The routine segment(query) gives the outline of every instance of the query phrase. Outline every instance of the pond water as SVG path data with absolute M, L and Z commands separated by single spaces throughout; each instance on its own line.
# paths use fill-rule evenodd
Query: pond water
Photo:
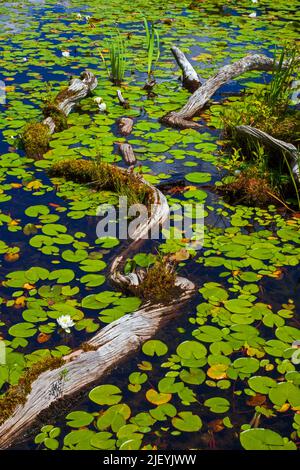
M 5 103 L 0 104 L 0 256 L 0 303 L 0 338 L 6 342 L 7 363 L 0 365 L 0 392 L 4 396 L 10 385 L 16 384 L 26 368 L 49 355 L 62 356 L 90 338 L 107 324 L 138 309 L 141 300 L 117 293 L 107 279 L 108 265 L 124 247 L 124 240 L 96 238 L 96 207 L 102 203 L 116 203 L 116 195 L 107 191 L 94 192 L 88 187 L 47 177 L 47 170 L 53 162 L 64 159 L 89 158 L 124 166 L 116 143 L 125 140 L 117 133 L 116 120 L 125 115 L 134 118 L 134 130 L 127 139 L 132 145 L 145 178 L 155 186 L 172 180 L 185 181 L 185 188 L 166 192 L 169 204 L 203 203 L 206 214 L 204 247 L 179 263 L 179 273 L 194 282 L 199 290 L 181 314 L 150 343 L 96 386 L 115 386 L 97 389 L 89 398 L 90 388 L 56 417 L 47 417 L 29 438 L 14 447 L 19 449 L 56 448 L 94 449 L 210 449 L 273 448 L 296 449 L 300 439 L 300 367 L 293 359 L 293 342 L 300 339 L 299 327 L 300 239 L 298 213 L 280 211 L 274 206 L 262 208 L 228 204 L 210 188 L 224 176 L 221 128 L 218 116 L 230 98 L 270 81 L 269 73 L 251 72 L 223 86 L 213 98 L 213 103 L 196 119 L 202 126 L 196 130 L 169 129 L 157 121 L 163 115 L 182 106 L 190 95 L 179 82 L 180 74 L 169 49 L 174 44 L 185 52 L 199 74 L 206 79 L 221 67 L 250 53 L 260 52 L 271 56 L 275 47 L 299 39 L 300 1 L 243 0 L 239 1 L 187 0 L 86 1 L 26 0 L 0 3 L 0 103 L 5 89 Z M 107 103 L 107 113 L 100 113 L 92 97 L 84 99 L 68 117 L 68 129 L 54 135 L 44 159 L 37 161 L 28 158 L 18 144 L 22 129 L 29 121 L 40 120 L 43 102 L 56 94 L 69 78 L 78 76 L 86 67 L 96 75 L 99 84 L 94 93 Z M 118 104 L 115 87 L 109 79 L 101 54 L 107 57 L 108 44 L 117 27 L 125 39 L 127 61 L 122 93 L 132 106 L 126 111 Z M 147 59 L 143 17 L 153 20 L 159 33 L 161 53 L 154 72 L 156 83 L 151 98 L 143 88 L 147 78 Z M 148 265 L 149 253 L 176 254 L 186 248 L 184 240 L 146 243 L 136 259 L 137 264 Z M 75 324 L 70 333 L 62 332 L 56 320 L 62 315 L 70 315 Z

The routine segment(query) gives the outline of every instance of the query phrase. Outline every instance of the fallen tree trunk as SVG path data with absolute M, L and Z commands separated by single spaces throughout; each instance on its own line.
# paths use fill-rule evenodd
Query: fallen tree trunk
M 60 367 L 41 373 L 31 385 L 31 391 L 27 396 L 24 404 L 17 405 L 10 417 L 0 426 L 0 449 L 5 449 L 26 438 L 25 432 L 35 421 L 42 412 L 50 406 L 64 400 L 97 381 L 101 381 L 110 371 L 138 351 L 143 343 L 157 334 L 164 325 L 183 311 L 183 305 L 195 294 L 195 285 L 187 279 L 177 276 L 175 284 L 177 296 L 166 303 L 154 303 L 149 301 L 133 314 L 127 314 L 108 325 L 86 343 L 89 348 L 77 349 L 63 359 L 64 363 Z M 109 275 L 114 284 L 121 289 L 129 289 L 140 284 L 135 273 L 124 275 L 123 270 L 127 257 L 139 248 L 148 237 L 149 232 L 159 228 L 169 216 L 169 207 L 165 196 L 158 190 L 140 176 L 135 176 L 151 190 L 151 214 L 143 223 L 139 225 L 131 236 L 132 241 L 128 248 L 115 258 L 111 265 Z M 132 170 L 119 169 L 125 173 Z
M 49 142 L 52 134 L 57 131 L 61 131 L 67 128 L 67 117 L 77 102 L 88 95 L 97 85 L 97 79 L 90 71 L 84 71 L 79 78 L 75 78 L 70 81 L 69 86 L 61 91 L 52 102 L 46 104 L 43 110 L 45 118 L 42 122 L 32 122 L 26 125 L 23 131 L 22 137 L 22 141 L 26 155 L 37 160 L 43 158 L 44 153 L 49 149 Z
M 59 368 L 42 373 L 33 384 L 25 405 L 19 405 L 12 416 L 0 427 L 0 449 L 7 448 L 20 439 L 21 435 L 31 426 L 42 411 L 58 400 L 71 396 L 88 385 L 100 380 L 114 368 L 136 352 L 146 340 L 151 338 L 182 309 L 183 304 L 190 299 L 194 291 L 194 285 L 185 279 L 178 278 L 178 283 L 184 290 L 179 299 L 175 299 L 167 305 L 154 305 L 148 304 L 131 315 L 125 315 L 104 328 L 88 343 L 91 347 L 95 347 L 96 351 L 77 351 L 73 358 L 66 358 L 65 364 Z
M 178 111 L 173 111 L 164 116 L 160 120 L 161 122 L 174 127 L 185 128 L 196 128 L 200 125 L 192 121 L 192 118 L 200 112 L 219 88 L 233 79 L 247 72 L 255 70 L 262 71 L 269 71 L 274 69 L 274 61 L 272 58 L 259 54 L 252 54 L 254 55 L 249 55 L 231 64 L 222 67 L 215 75 L 210 78 L 199 88 L 193 93 L 186 104 Z
M 125 117 L 123 117 L 118 120 L 118 126 L 120 134 L 125 136 L 129 135 L 132 131 L 133 127 L 133 119 Z
M 195 70 L 188 60 L 183 52 L 177 47 L 173 46 L 171 50 L 178 65 L 182 71 L 182 82 L 183 86 L 189 91 L 193 93 L 201 86 L 201 82 L 200 78 Z
M 119 145 L 119 150 L 123 158 L 128 165 L 134 165 L 136 162 L 136 158 L 134 154 L 132 146 L 128 143 L 122 143 L 120 144 Z
M 97 79 L 91 71 L 85 70 L 80 76 L 80 78 L 75 78 L 71 80 L 69 86 L 58 94 L 53 103 L 54 106 L 62 113 L 66 116 L 70 113 L 77 102 L 84 98 L 93 90 L 97 87 Z M 55 121 L 50 115 L 44 119 L 43 124 L 47 125 L 50 130 L 50 134 L 54 134 L 56 126 Z
M 243 136 L 247 139 L 256 140 L 263 143 L 265 145 L 279 151 L 279 152 L 283 152 L 288 156 L 289 162 L 291 166 L 292 171 L 299 183 L 300 181 L 300 173 L 299 169 L 300 159 L 300 155 L 298 150 L 293 144 L 282 141 L 273 137 L 265 132 L 258 129 L 254 127 L 247 125 L 236 126 L 237 133 Z

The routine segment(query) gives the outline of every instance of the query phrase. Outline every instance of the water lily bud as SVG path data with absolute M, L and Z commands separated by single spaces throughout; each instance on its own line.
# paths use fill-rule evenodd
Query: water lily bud
M 100 113 L 101 112 L 102 112 L 106 111 L 107 107 L 105 103 L 102 103 L 98 105 Z
M 62 51 L 62 56 L 65 57 L 70 57 L 70 52 L 68 51 Z
M 103 98 L 101 97 L 95 97 L 94 100 L 95 103 L 99 104 L 103 102 Z

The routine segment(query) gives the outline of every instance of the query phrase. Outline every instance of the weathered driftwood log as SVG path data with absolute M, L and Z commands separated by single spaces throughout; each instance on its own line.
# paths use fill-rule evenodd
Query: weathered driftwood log
M 128 143 L 121 143 L 119 146 L 119 150 L 123 158 L 128 165 L 133 165 L 136 163 L 136 159 L 132 146 Z
M 133 123 L 134 123 L 133 119 L 125 117 L 123 117 L 118 120 L 118 126 L 120 134 L 125 136 L 129 135 L 132 131 L 133 127 Z
M 252 54 L 254 55 L 249 55 L 231 64 L 222 67 L 215 75 L 210 78 L 199 88 L 193 93 L 186 104 L 178 111 L 173 111 L 162 117 L 160 121 L 173 127 L 186 128 L 195 128 L 200 126 L 196 123 L 191 119 L 200 112 L 219 88 L 233 79 L 245 73 L 253 70 L 264 71 L 269 71 L 274 69 L 274 61 L 272 58 L 259 54 Z
M 194 291 L 194 285 L 187 280 L 178 278 L 178 282 L 183 290 L 179 299 L 175 299 L 167 305 L 146 305 L 132 315 L 125 315 L 104 328 L 88 343 L 97 350 L 87 352 L 79 351 L 74 354 L 73 359 L 59 368 L 42 373 L 33 384 L 31 392 L 27 398 L 25 405 L 19 405 L 12 416 L 0 427 L 0 449 L 4 449 L 21 440 L 26 430 L 31 426 L 42 411 L 58 400 L 68 397 L 96 381 L 100 380 L 115 367 L 137 352 L 143 343 L 159 332 L 162 327 L 181 311 L 184 303 L 191 298 Z
M 192 93 L 196 91 L 201 85 L 201 80 L 197 73 L 182 51 L 178 47 L 174 46 L 171 49 L 171 50 L 178 65 L 182 71 L 182 83 L 184 87 Z
M 26 437 L 25 432 L 34 422 L 41 412 L 60 400 L 70 398 L 73 394 L 97 381 L 102 380 L 106 374 L 137 351 L 146 340 L 151 338 L 168 322 L 183 311 L 183 305 L 191 298 L 195 291 L 195 287 L 193 283 L 184 278 L 177 277 L 178 296 L 166 304 L 148 302 L 140 309 L 131 315 L 128 314 L 106 326 L 88 342 L 89 346 L 95 350 L 85 352 L 81 350 L 75 351 L 64 358 L 65 362 L 61 367 L 44 372 L 33 382 L 30 393 L 27 397 L 25 405 L 18 405 L 14 412 L 0 427 L 0 449 L 5 449 Z M 153 191 L 152 210 L 151 214 L 144 223 L 140 225 L 132 236 L 133 241 L 126 250 L 115 259 L 110 268 L 110 275 L 115 284 L 120 287 L 135 285 L 132 277 L 123 275 L 122 270 L 128 254 L 137 249 L 147 236 L 148 232 L 154 229 L 165 221 L 169 214 L 169 208 L 165 197 L 160 191 L 144 181 Z
M 237 133 L 245 137 L 245 139 L 249 139 L 256 140 L 263 143 L 265 145 L 279 151 L 280 152 L 284 152 L 287 156 L 293 173 L 298 181 L 300 182 L 300 167 L 299 169 L 300 161 L 300 155 L 298 150 L 293 144 L 282 141 L 273 137 L 265 132 L 258 129 L 254 127 L 247 125 L 236 126 Z
M 123 97 L 121 90 L 117 90 L 117 95 L 120 105 L 124 107 L 125 109 L 129 109 L 130 107 L 129 101 Z
M 91 72 L 87 71 L 82 73 L 80 78 L 71 79 L 69 86 L 61 91 L 52 102 L 46 104 L 43 110 L 45 118 L 42 122 L 32 122 L 27 124 L 23 130 L 22 137 L 22 141 L 25 152 L 28 157 L 36 159 L 41 159 L 49 147 L 49 143 L 51 136 L 54 132 L 61 131 L 67 128 L 67 116 L 78 101 L 88 95 L 90 91 L 94 89 L 97 85 L 97 79 Z
M 66 116 L 69 114 L 77 102 L 86 97 L 90 92 L 96 88 L 97 84 L 97 79 L 91 71 L 85 70 L 80 76 L 80 78 L 75 78 L 71 80 L 69 86 L 58 94 L 53 103 L 56 108 Z M 54 119 L 50 115 L 42 122 L 49 127 L 51 135 L 55 132 L 55 127 L 56 127 Z

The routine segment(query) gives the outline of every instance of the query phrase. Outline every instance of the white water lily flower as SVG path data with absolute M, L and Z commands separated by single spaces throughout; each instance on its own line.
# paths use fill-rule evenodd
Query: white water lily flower
M 27 60 L 27 57 L 24 57 L 23 60 L 25 62 L 27 62 L 28 58 Z
M 100 112 L 105 112 L 107 109 L 107 107 L 105 103 L 102 103 L 98 105 L 98 107 Z
M 103 98 L 101 97 L 95 97 L 94 100 L 95 103 L 100 104 L 103 102 Z
M 65 57 L 70 57 L 70 52 L 68 51 L 62 51 L 62 56 Z
M 61 315 L 57 320 L 58 325 L 64 330 L 68 333 L 72 332 L 71 331 L 70 328 L 74 326 L 75 324 L 72 319 L 70 315 Z
M 252 0 L 252 3 L 256 4 L 257 2 L 258 4 L 258 0 Z
M 76 17 L 79 19 L 83 18 L 81 17 L 83 16 L 79 13 L 77 13 Z
M 253 13 L 249 14 L 250 19 L 251 18 L 255 18 L 257 15 L 257 13 L 255 12 L 251 12 Z
M 86 15 L 88 16 L 85 16 L 85 20 L 88 22 L 90 20 L 91 16 L 90 15 Z

